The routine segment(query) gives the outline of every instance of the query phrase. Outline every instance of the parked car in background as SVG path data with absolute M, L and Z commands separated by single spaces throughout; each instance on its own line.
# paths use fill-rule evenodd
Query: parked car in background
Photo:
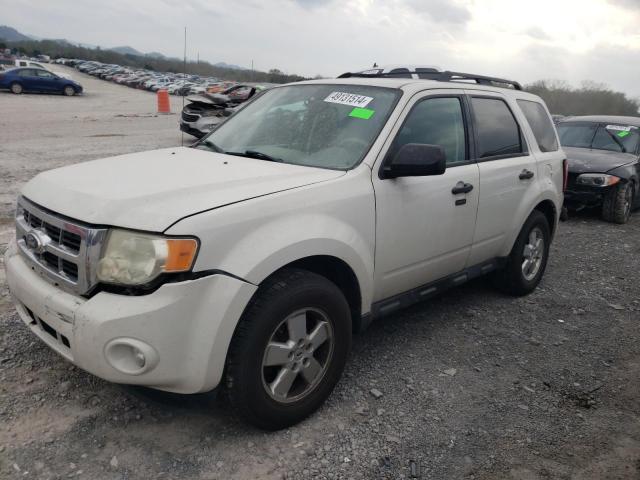
M 12 93 L 19 94 L 26 92 L 61 93 L 67 96 L 71 96 L 82 93 L 83 89 L 81 85 L 73 80 L 61 77 L 44 69 L 27 67 L 28 68 L 17 68 L 0 73 L 0 89 L 9 89 Z
M 568 157 L 569 167 L 568 186 L 565 195 L 565 205 L 570 211 L 588 207 L 596 207 L 601 209 L 603 220 L 623 224 L 628 221 L 633 210 L 640 206 L 640 117 L 595 116 L 567 117 L 557 125 L 561 143 Z
M 184 132 L 199 138 L 211 131 L 227 117 L 234 113 L 240 106 L 257 94 L 273 86 L 273 84 L 237 84 L 221 93 L 212 94 L 206 93 L 187 97 L 188 104 L 183 108 L 180 123 L 180 129 Z
M 27 59 L 15 59 L 15 67 L 33 67 L 42 69 L 47 70 L 51 72 L 60 77 L 72 79 L 71 75 L 65 72 L 61 72 L 58 70 L 51 69 L 46 63 L 42 61 L 38 62 Z

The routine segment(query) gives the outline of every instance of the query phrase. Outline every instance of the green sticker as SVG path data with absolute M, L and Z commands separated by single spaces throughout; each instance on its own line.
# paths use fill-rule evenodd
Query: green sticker
M 370 109 L 364 108 L 360 108 L 356 107 L 350 112 L 349 116 L 352 117 L 363 119 L 369 119 L 374 115 L 375 111 Z
M 628 131 L 622 131 L 617 134 L 619 136 L 617 137 L 623 138 L 629 135 L 631 133 Z

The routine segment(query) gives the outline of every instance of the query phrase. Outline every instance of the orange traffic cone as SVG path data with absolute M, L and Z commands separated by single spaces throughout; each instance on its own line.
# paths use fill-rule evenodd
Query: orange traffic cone
M 157 109 L 158 113 L 167 114 L 171 113 L 170 106 L 170 101 L 168 91 L 165 89 L 161 89 L 157 91 Z

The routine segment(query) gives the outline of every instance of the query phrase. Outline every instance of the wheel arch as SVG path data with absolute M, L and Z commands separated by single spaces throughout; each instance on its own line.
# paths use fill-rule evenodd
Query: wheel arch
M 540 202 L 534 207 L 534 211 L 539 211 L 544 214 L 548 222 L 550 228 L 551 234 L 551 238 L 553 238 L 555 234 L 557 227 L 558 212 L 556 206 L 552 201 L 547 199 Z
M 286 268 L 297 268 L 315 273 L 324 277 L 336 285 L 343 293 L 349 305 L 352 317 L 353 331 L 359 331 L 361 327 L 362 307 L 362 298 L 361 287 L 356 274 L 352 268 L 343 260 L 337 257 L 329 255 L 313 255 L 293 261 L 277 270 L 270 275 L 271 276 Z

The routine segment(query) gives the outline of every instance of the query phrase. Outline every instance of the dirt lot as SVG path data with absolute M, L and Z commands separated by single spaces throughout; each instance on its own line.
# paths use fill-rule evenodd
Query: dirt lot
M 640 213 L 626 226 L 612 226 L 587 213 L 561 225 L 542 287 L 526 298 L 514 299 L 498 294 L 480 280 L 378 323 L 356 338 L 346 374 L 327 403 L 316 415 L 292 429 L 267 434 L 242 425 L 229 416 L 229 409 L 212 395 L 180 396 L 109 384 L 76 369 L 48 349 L 23 326 L 10 305 L 3 271 L 0 267 L 0 478 L 175 479 L 411 478 L 432 479 L 640 479 L 640 272 Z M 106 83 L 74 72 L 88 93 L 78 98 L 0 93 L 0 253 L 12 234 L 11 218 L 16 192 L 24 182 L 41 170 L 109 155 L 180 144 L 176 116 L 155 117 L 154 95 Z M 374 387 L 384 394 L 378 400 L 369 392 Z

